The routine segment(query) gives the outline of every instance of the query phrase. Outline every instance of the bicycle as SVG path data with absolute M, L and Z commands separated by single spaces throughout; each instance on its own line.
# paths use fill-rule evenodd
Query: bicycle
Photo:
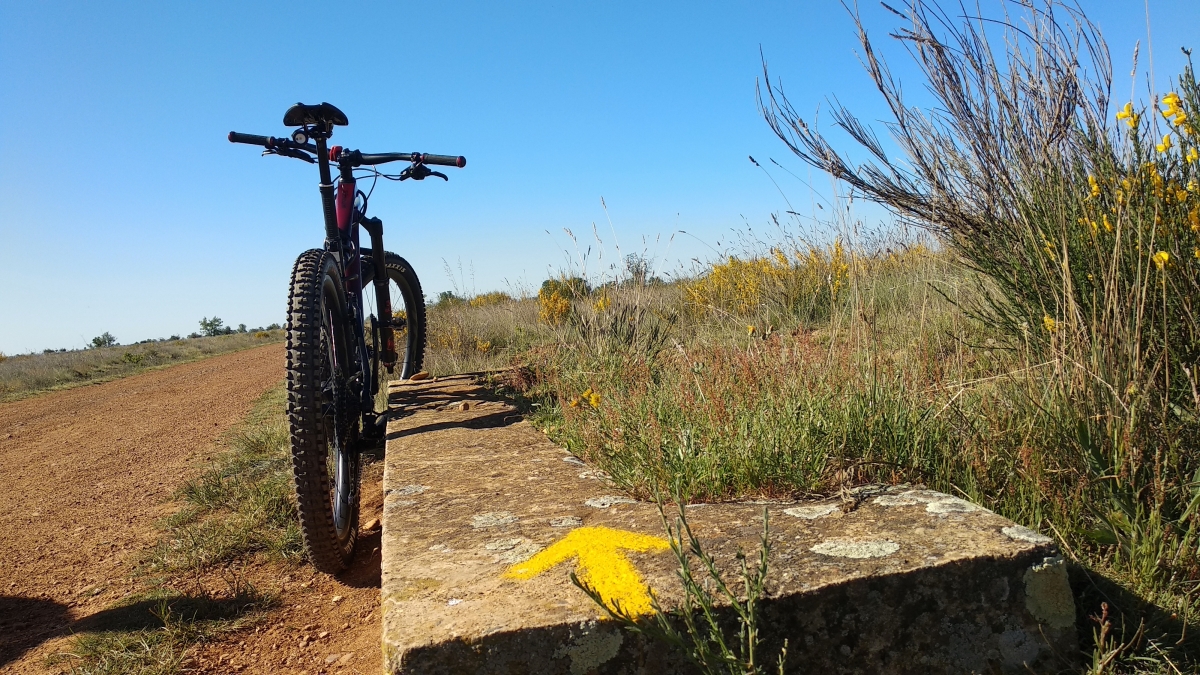
M 294 484 L 304 545 L 313 566 L 332 575 L 346 568 L 353 557 L 358 535 L 361 453 L 365 445 L 382 443 L 386 426 L 386 373 L 408 378 L 421 370 L 425 345 L 425 304 L 418 276 L 405 259 L 384 249 L 382 221 L 365 213 L 377 179 L 401 180 L 449 177 L 428 165 L 465 167 L 465 157 L 416 153 L 365 153 L 327 144 L 335 126 L 347 126 L 346 114 L 330 104 L 308 105 L 298 103 L 286 110 L 283 125 L 297 128 L 288 139 L 231 132 L 228 141 L 265 147 L 262 153 L 294 158 L 318 165 L 325 232 L 324 247 L 303 252 L 292 267 L 286 328 L 287 354 L 287 411 Z M 374 166 L 397 161 L 411 163 L 398 174 L 383 174 Z M 366 194 L 357 188 L 357 179 L 365 172 L 375 179 Z M 360 248 L 359 227 L 370 235 L 370 251 Z M 403 343 L 403 354 L 396 353 L 397 337 Z M 393 308 L 392 299 L 398 297 L 403 307 Z M 333 165 L 338 169 L 336 183 L 330 171 Z M 363 292 L 373 285 L 374 294 Z

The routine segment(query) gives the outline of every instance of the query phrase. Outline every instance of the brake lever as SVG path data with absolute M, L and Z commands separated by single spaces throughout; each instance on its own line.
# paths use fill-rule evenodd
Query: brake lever
M 448 177 L 440 172 L 430 170 L 426 165 L 419 163 L 415 163 L 401 171 L 400 179 L 402 181 L 410 178 L 416 180 L 423 180 L 427 177 L 432 176 L 436 176 L 448 181 Z
M 309 163 L 315 163 L 316 159 L 306 152 L 299 150 L 287 148 L 278 148 L 274 151 L 280 155 L 304 160 Z

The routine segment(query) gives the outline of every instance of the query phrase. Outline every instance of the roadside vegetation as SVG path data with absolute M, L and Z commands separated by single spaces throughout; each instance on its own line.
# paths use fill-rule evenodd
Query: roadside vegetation
M 1079 669 L 1094 673 L 1193 672 L 1200 668 L 1200 643 L 1186 627 L 1200 619 L 1200 359 L 1200 91 L 1190 67 L 1147 103 L 1111 99 L 1111 64 L 1101 35 L 1076 8 L 1050 3 L 1012 8 L 1022 29 L 961 20 L 919 1 L 904 18 L 912 24 L 899 34 L 926 76 L 937 109 L 907 104 L 864 30 L 860 31 L 866 68 L 896 115 L 891 141 L 907 159 L 903 165 L 847 110 L 834 106 L 833 120 L 878 163 L 858 166 L 795 111 L 783 91 L 765 81 L 759 100 L 768 123 L 792 151 L 848 188 L 825 237 L 780 220 L 772 235 L 687 277 L 661 283 L 631 274 L 604 282 L 565 276 L 545 282 L 536 297 L 472 307 L 470 301 L 435 306 L 430 315 L 430 367 L 439 372 L 501 368 L 494 380 L 528 404 L 535 423 L 639 497 L 676 493 L 691 501 L 828 495 L 855 484 L 913 482 L 964 497 L 1056 538 L 1076 566 L 1079 632 L 1087 650 Z M 854 197 L 880 202 L 895 213 L 901 225 L 870 237 L 847 209 Z
M 41 392 L 103 382 L 129 376 L 151 369 L 188 362 L 284 340 L 284 332 L 277 325 L 256 329 L 229 329 L 222 326 L 219 318 L 200 322 L 215 330 L 183 337 L 176 336 L 160 340 L 150 340 L 128 345 L 120 345 L 115 337 L 107 332 L 93 339 L 91 348 L 67 351 L 48 350 L 44 352 L 0 357 L 0 402 L 24 398 Z
M 188 670 L 189 650 L 200 643 L 253 624 L 276 603 L 272 593 L 257 588 L 243 571 L 255 564 L 274 564 L 289 567 L 303 563 L 303 552 L 292 492 L 285 409 L 286 391 L 282 383 L 261 397 L 244 423 L 230 433 L 223 443 L 227 448 L 199 476 L 182 484 L 175 496 L 182 508 L 163 522 L 161 540 L 141 558 L 136 573 L 145 589 L 104 613 L 111 617 L 93 630 L 81 630 L 64 651 L 51 657 L 50 664 L 80 675 L 136 674 L 145 675 L 171 675 Z

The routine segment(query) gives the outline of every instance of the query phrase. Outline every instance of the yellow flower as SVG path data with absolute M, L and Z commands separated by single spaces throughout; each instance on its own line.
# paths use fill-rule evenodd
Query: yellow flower
M 598 312 L 603 312 L 611 306 L 611 301 L 607 294 L 602 294 L 593 304 L 594 309 Z
M 1054 333 L 1058 328 L 1058 323 L 1051 317 L 1047 315 L 1043 319 L 1043 324 L 1045 328 L 1048 332 Z
M 589 389 L 583 393 L 583 400 L 588 402 L 588 405 L 594 408 L 600 407 L 600 395 L 591 389 Z
M 1200 247 L 1195 247 L 1193 253 L 1195 258 L 1199 260 L 1200 260 Z
M 1170 260 L 1169 252 L 1159 251 L 1153 255 L 1152 259 L 1158 270 L 1162 270 L 1169 264 Z
M 1132 103 L 1130 102 L 1125 105 L 1123 109 L 1117 113 L 1117 120 L 1126 120 L 1126 122 L 1131 129 L 1137 127 L 1140 115 L 1133 111 Z
M 1100 193 L 1100 188 L 1097 181 L 1092 175 L 1088 175 L 1088 182 L 1090 187 L 1091 197 L 1099 197 Z
M 570 402 L 570 407 L 575 408 L 577 408 L 580 404 L 580 398 L 578 397 L 574 397 Z
M 1185 159 L 1189 164 L 1195 162 L 1200 159 L 1200 153 L 1198 153 L 1197 148 L 1193 147 L 1185 154 Z
M 1157 151 L 1161 153 L 1166 153 L 1170 149 L 1172 144 L 1170 136 L 1169 134 L 1163 136 L 1162 142 L 1156 146 Z
M 1113 228 L 1112 224 L 1110 222 L 1107 214 L 1103 214 L 1102 219 L 1103 225 L 1107 232 L 1112 232 Z M 1095 224 L 1093 222 L 1093 228 L 1095 228 Z
M 747 328 L 747 334 L 751 336 L 756 332 L 756 327 L 752 325 L 748 325 Z
M 1189 226 L 1193 232 L 1200 232 L 1200 207 L 1197 207 L 1190 210 L 1188 214 Z

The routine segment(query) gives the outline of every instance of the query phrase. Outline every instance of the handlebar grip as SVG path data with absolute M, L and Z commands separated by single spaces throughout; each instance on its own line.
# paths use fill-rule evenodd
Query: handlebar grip
M 265 136 L 241 133 L 231 131 L 228 136 L 229 142 L 257 145 L 268 147 L 271 139 Z
M 466 158 L 462 156 L 453 156 L 429 154 L 422 154 L 422 162 L 425 164 L 452 166 L 463 169 L 466 165 Z

